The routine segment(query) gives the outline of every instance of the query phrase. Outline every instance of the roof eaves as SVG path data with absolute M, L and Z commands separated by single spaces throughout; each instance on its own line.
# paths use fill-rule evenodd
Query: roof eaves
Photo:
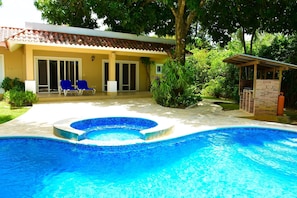
M 87 46 L 76 44 L 65 45 L 65 44 L 46 43 L 25 42 L 21 42 L 17 41 L 18 42 L 11 40 L 6 41 L 8 42 L 9 48 L 11 48 L 11 51 L 13 51 L 23 45 L 27 45 L 44 46 L 53 47 L 68 48 L 87 49 L 99 50 L 106 51 L 118 51 L 125 52 L 138 53 L 157 54 L 164 55 L 168 54 L 164 51 L 150 50 L 145 50 L 126 48 L 113 47 L 95 46 Z
M 293 69 L 297 69 L 297 65 L 291 64 L 292 63 L 287 63 L 279 61 L 277 61 L 270 59 L 260 57 L 244 54 L 238 54 L 224 59 L 223 62 L 225 62 L 238 65 L 239 64 L 251 62 L 256 60 L 260 62 L 260 64 L 267 65 L 282 67 L 288 67 Z

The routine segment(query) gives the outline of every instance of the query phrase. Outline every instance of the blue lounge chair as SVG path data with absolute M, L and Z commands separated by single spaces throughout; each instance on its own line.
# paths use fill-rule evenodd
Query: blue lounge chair
M 94 94 L 96 93 L 96 89 L 92 88 L 89 88 L 86 80 L 77 80 L 77 87 L 80 95 L 83 95 L 85 93 L 90 93 Z
M 77 89 L 72 86 L 72 84 L 70 80 L 61 80 L 60 82 L 60 86 L 59 93 L 60 95 L 62 91 L 66 97 L 68 93 L 75 95 L 77 95 L 79 93 Z

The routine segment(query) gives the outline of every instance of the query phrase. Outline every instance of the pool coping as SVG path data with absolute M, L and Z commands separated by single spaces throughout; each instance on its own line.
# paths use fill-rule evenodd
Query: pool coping
M 158 121 L 158 120 L 146 117 L 124 116 L 100 116 L 98 117 L 72 118 L 61 120 L 53 124 L 53 134 L 58 137 L 68 140 L 74 141 L 78 143 L 88 144 L 105 145 L 123 145 L 139 143 L 158 139 L 171 134 L 174 129 L 174 125 L 171 123 L 166 123 Z M 150 120 L 158 124 L 154 127 L 138 131 L 140 132 L 141 139 L 128 140 L 120 140 L 106 141 L 94 140 L 86 139 L 82 138 L 87 132 L 83 130 L 79 130 L 72 127 L 71 126 L 72 123 L 84 120 L 102 118 L 109 118 L 107 117 L 128 118 L 138 118 Z

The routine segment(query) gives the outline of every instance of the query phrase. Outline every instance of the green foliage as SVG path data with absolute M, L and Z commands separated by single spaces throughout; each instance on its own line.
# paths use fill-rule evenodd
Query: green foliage
M 1 85 L 1 89 L 2 87 L 5 91 L 3 97 L 5 101 L 14 106 L 21 107 L 21 106 L 31 104 L 37 102 L 38 98 L 37 100 L 37 95 L 30 91 L 25 91 L 25 84 L 17 78 L 12 79 L 8 77 L 6 77 L 3 81 Z
M 140 60 L 145 66 L 147 81 L 148 81 L 148 85 L 149 89 L 151 85 L 150 72 L 150 67 L 153 63 L 154 65 L 154 61 L 151 61 L 149 57 L 141 57 Z
M 47 22 L 51 24 L 63 25 L 68 25 L 76 27 L 83 27 L 92 29 L 98 27 L 97 23 L 97 19 L 92 16 L 93 11 L 92 10 L 92 1 L 88 0 L 58 0 L 60 1 L 54 0 L 35 0 L 34 4 L 38 10 L 42 11 L 42 18 L 47 20 Z
M 1 88 L 2 88 L 6 91 L 8 91 L 12 89 L 15 89 L 20 91 L 24 91 L 25 89 L 25 87 L 24 82 L 22 82 L 17 78 L 12 79 L 8 77 L 5 77 L 3 81 L 2 80 Z
M 202 95 L 211 96 L 213 96 L 217 98 L 221 97 L 223 94 L 222 81 L 223 81 L 222 77 L 217 77 L 216 79 L 212 79 L 212 80 L 205 84 L 205 88 L 202 91 Z
M 1 84 L 1 88 L 5 89 L 4 90 L 4 91 L 8 91 L 8 90 L 12 89 L 13 85 L 12 84 L 12 79 L 8 77 L 5 77 Z
M 207 50 L 193 50 L 193 56 L 187 60 L 193 62 L 196 66 L 197 73 L 196 74 L 196 81 L 198 86 L 201 90 L 202 95 L 207 96 L 213 96 L 218 98 L 220 97 L 229 98 L 237 101 L 239 96 L 238 95 L 238 69 L 236 66 L 223 63 L 223 59 L 228 57 L 233 54 L 227 50 L 213 49 L 209 51 Z
M 252 45 L 255 40 L 257 31 L 261 32 L 265 31 L 271 33 L 280 33 L 278 32 L 289 34 L 297 30 L 296 16 L 297 10 L 296 1 L 286 0 L 279 1 L 263 0 L 227 0 L 229 1 L 221 0 L 208 0 L 203 3 L 200 12 L 198 12 L 198 19 L 202 28 L 208 30 L 208 34 L 212 36 L 213 41 L 219 43 L 224 47 L 231 39 L 232 34 L 237 32 L 240 35 L 244 49 L 244 53 L 252 53 Z M 251 35 L 250 50 L 246 51 L 245 35 L 247 34 Z
M 10 108 L 10 105 L 8 104 L 4 101 L 0 101 L 0 124 L 4 123 L 16 118 L 17 117 L 23 114 L 28 111 L 29 108 Z
M 26 105 L 32 105 L 32 103 L 34 103 L 38 101 L 37 95 L 30 91 L 20 91 L 16 89 L 12 89 L 10 90 L 5 92 L 4 95 L 4 100 L 13 106 L 20 107 Z
M 163 106 L 169 107 L 173 107 L 184 108 L 197 103 L 201 98 L 197 89 L 195 82 L 195 78 L 196 68 L 192 64 L 188 63 L 184 66 L 174 61 L 170 60 L 165 63 L 163 67 L 163 75 L 159 78 L 155 79 L 152 84 L 151 90 L 154 98 L 157 103 Z

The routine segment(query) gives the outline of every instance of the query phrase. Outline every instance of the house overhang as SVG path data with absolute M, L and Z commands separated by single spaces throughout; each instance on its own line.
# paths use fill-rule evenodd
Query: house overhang
M 109 47 L 93 46 L 89 46 L 69 45 L 49 44 L 36 43 L 32 42 L 19 42 L 7 40 L 6 43 L 7 48 L 12 52 L 16 50 L 25 45 L 39 46 L 48 47 L 56 47 L 66 49 L 66 48 L 71 49 L 86 50 L 91 50 L 105 52 L 107 53 L 112 52 L 122 52 L 139 54 L 143 54 L 162 55 L 167 55 L 167 52 L 163 51 L 142 50 L 138 49 L 133 49 L 117 48 Z
M 25 45 L 38 46 L 46 46 L 51 47 L 83 49 L 94 50 L 119 52 L 155 54 L 166 55 L 175 47 L 175 41 L 171 39 L 166 39 L 143 36 L 139 36 L 131 34 L 93 30 L 82 28 L 71 27 L 51 25 L 28 23 L 23 31 L 20 31 L 13 35 L 7 38 L 5 42 L 7 47 L 11 52 Z

